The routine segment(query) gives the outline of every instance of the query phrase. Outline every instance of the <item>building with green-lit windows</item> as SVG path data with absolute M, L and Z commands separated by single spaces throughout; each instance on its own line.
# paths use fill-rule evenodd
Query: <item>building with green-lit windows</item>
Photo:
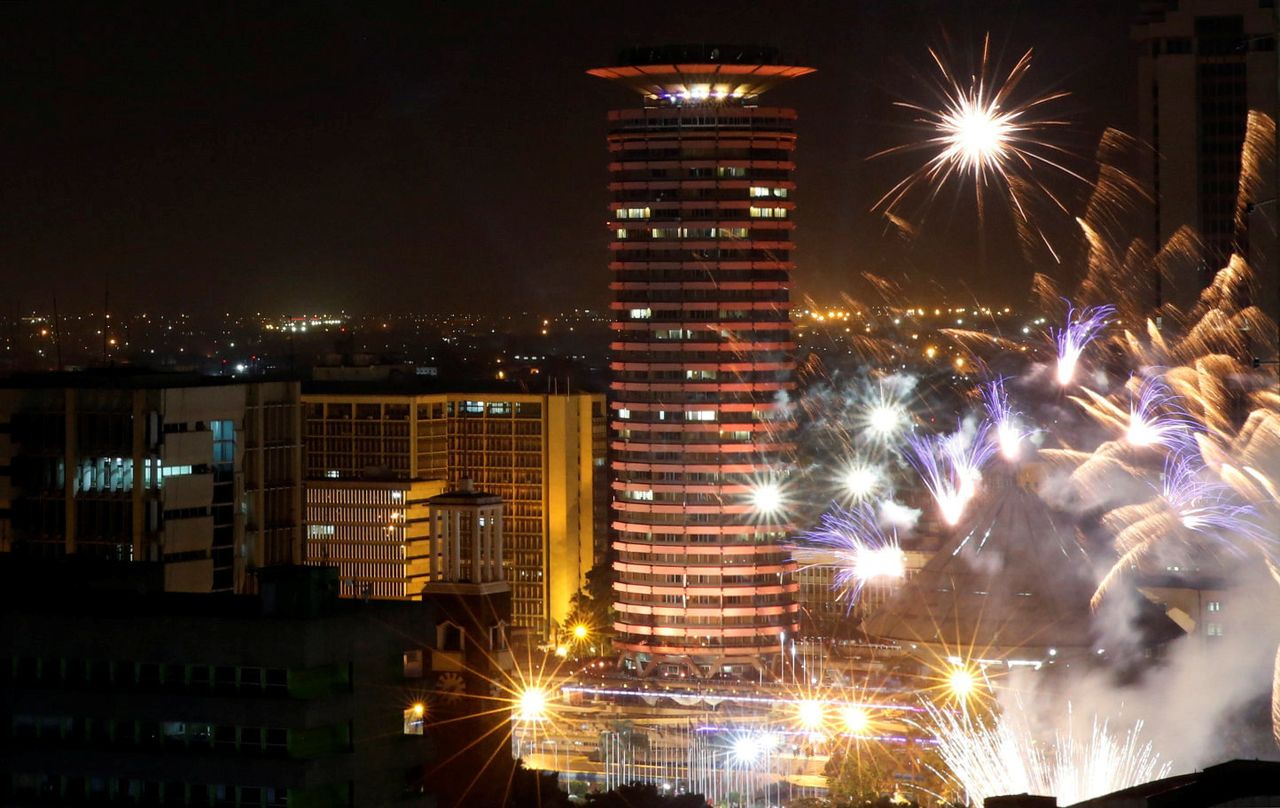
M 255 381 L 120 369 L 15 376 L 0 382 L 0 551 L 44 559 L 67 557 L 161 563 L 166 590 L 189 592 L 252 592 L 255 568 L 302 561 L 302 516 L 300 384 L 288 381 Z

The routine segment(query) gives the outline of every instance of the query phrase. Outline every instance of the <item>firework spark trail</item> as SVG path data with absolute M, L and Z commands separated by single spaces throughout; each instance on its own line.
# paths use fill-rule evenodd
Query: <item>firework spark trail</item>
M 905 558 L 894 529 L 884 530 L 875 509 L 868 504 L 851 509 L 836 508 L 822 515 L 819 527 L 804 536 L 814 545 L 824 548 L 835 555 L 837 572 L 834 577 L 833 588 L 844 596 L 851 607 L 866 584 L 876 580 L 901 579 L 905 573 Z M 797 558 L 803 562 L 808 548 L 797 548 Z
M 944 440 L 942 445 L 955 476 L 960 481 L 959 490 L 966 503 L 976 495 L 976 489 L 982 470 L 1000 446 L 990 437 L 991 423 L 984 420 L 971 432 L 962 426 L 957 431 Z
M 1101 423 L 1122 434 L 1128 445 L 1137 448 L 1152 448 L 1183 453 L 1196 451 L 1195 437 L 1201 426 L 1187 410 L 1179 396 L 1175 395 L 1161 379 L 1153 376 L 1141 379 L 1134 377 L 1129 381 L 1130 399 L 1126 407 L 1088 388 L 1084 388 L 1085 398 L 1073 397 L 1085 412 Z
M 1085 348 L 1099 336 L 1115 312 L 1114 305 L 1097 305 L 1077 310 L 1069 306 L 1064 329 L 1050 329 L 1058 351 L 1056 378 L 1059 385 L 1066 386 L 1072 382 L 1081 356 Z
M 1181 455 L 1174 454 L 1167 459 L 1162 480 L 1162 498 L 1178 516 L 1183 527 L 1200 534 L 1210 536 L 1223 545 L 1238 552 L 1238 548 L 1231 538 L 1240 537 L 1265 542 L 1270 536 L 1256 520 L 1257 512 L 1253 506 L 1232 501 L 1229 487 L 1216 480 L 1208 479 L 1203 464 Z
M 952 781 L 962 789 L 971 803 L 980 805 L 988 797 L 1018 793 L 1053 794 L 1064 804 L 1075 803 L 1169 775 L 1171 763 L 1162 762 L 1149 743 L 1141 742 L 1142 721 L 1123 733 L 1112 730 L 1107 722 L 1094 716 L 1088 740 L 1077 738 L 1073 730 L 1056 733 L 1051 744 L 1042 744 L 1023 726 L 1004 714 L 990 722 L 961 711 L 944 710 L 926 703 L 926 727 L 937 739 L 939 753 Z
M 1033 435 L 1034 431 L 1023 428 L 1021 421 L 1022 414 L 1012 410 L 1004 383 L 1005 379 L 1001 377 L 990 382 L 981 389 L 988 420 L 995 426 L 996 442 L 1003 457 L 1011 462 L 1020 458 L 1022 442 Z
M 951 526 L 955 526 L 961 518 L 966 502 L 961 495 L 959 484 L 945 454 L 941 449 L 942 436 L 911 437 L 907 438 L 908 450 L 906 458 L 920 476 L 939 508 L 944 521 Z
M 1155 377 L 1144 381 L 1129 408 L 1128 419 L 1125 435 L 1131 445 L 1143 447 L 1158 446 L 1177 451 L 1186 450 L 1188 442 L 1193 441 L 1196 425 L 1178 399 L 1163 382 Z
M 1185 543 L 1192 535 L 1209 539 L 1216 545 L 1237 555 L 1244 554 L 1243 541 L 1262 546 L 1271 541 L 1271 534 L 1259 523 L 1255 506 L 1234 500 L 1230 487 L 1206 474 L 1206 467 L 1196 458 L 1174 453 L 1166 458 L 1157 497 L 1151 501 L 1116 507 L 1102 518 L 1102 525 L 1115 533 L 1114 543 L 1120 554 L 1099 583 L 1091 602 L 1095 609 L 1114 582 L 1161 543 L 1179 539 Z
M 966 506 L 976 493 L 976 485 L 981 476 L 981 470 L 995 451 L 995 445 L 989 438 L 990 425 L 984 421 L 971 435 L 962 429 L 950 435 L 908 436 L 905 458 L 917 472 L 938 506 L 944 521 L 951 526 L 958 524 Z

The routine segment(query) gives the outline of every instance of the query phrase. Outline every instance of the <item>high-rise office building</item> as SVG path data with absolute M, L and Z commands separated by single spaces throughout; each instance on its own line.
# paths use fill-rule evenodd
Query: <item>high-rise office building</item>
M 339 566 L 345 593 L 385 597 L 418 596 L 428 567 L 415 558 L 415 539 L 426 535 L 424 506 L 414 504 L 440 492 L 440 485 L 457 490 L 469 478 L 477 488 L 500 497 L 504 505 L 504 557 L 512 592 L 513 625 L 545 639 L 569 613 L 571 599 L 604 547 L 607 509 L 605 398 L 600 394 L 460 393 L 419 392 L 401 385 L 348 382 L 314 382 L 303 393 L 306 450 L 308 562 Z M 358 533 L 364 538 L 342 542 L 339 536 Z
M 775 49 L 732 46 L 681 46 L 627 50 L 616 65 L 588 71 L 639 93 L 643 103 L 609 113 L 611 260 L 614 320 L 612 406 L 617 635 L 624 667 L 646 674 L 744 672 L 778 649 L 784 636 L 798 627 L 792 560 L 781 543 L 788 526 L 775 514 L 763 513 L 752 493 L 775 484 L 791 453 L 790 418 L 778 402 L 795 384 L 790 304 L 796 112 L 759 103 L 760 95 L 780 82 L 814 71 L 787 63 Z
M 1198 261 L 1175 270 L 1174 278 L 1156 279 L 1158 303 L 1172 302 L 1185 307 L 1235 251 L 1249 259 L 1260 278 L 1253 302 L 1276 314 L 1274 232 L 1280 224 L 1275 198 L 1274 164 L 1267 166 L 1260 184 L 1242 197 L 1239 181 L 1249 111 L 1256 110 L 1275 118 L 1277 106 L 1277 12 L 1272 0 L 1154 0 L 1145 4 L 1132 32 L 1139 45 L 1139 138 L 1152 148 L 1148 156 L 1155 215 L 1149 237 L 1157 247 L 1166 243 L 1181 227 L 1190 226 L 1197 232 L 1203 247 Z M 1268 162 L 1274 161 L 1274 143 L 1270 145 Z
M 107 370 L 13 377 L 0 386 L 0 550 L 41 557 L 68 556 L 163 563 L 168 590 L 192 592 L 246 592 L 254 588 L 253 569 L 302 560 L 302 498 L 299 384 L 295 382 L 243 382 L 190 375 Z

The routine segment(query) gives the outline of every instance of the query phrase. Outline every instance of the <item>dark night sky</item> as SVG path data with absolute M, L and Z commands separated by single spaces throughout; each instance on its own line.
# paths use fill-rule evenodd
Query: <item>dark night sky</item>
M 638 100 L 583 70 L 611 62 L 625 45 L 702 41 L 771 43 L 820 71 L 766 97 L 800 110 L 797 279 L 800 295 L 856 291 L 864 269 L 907 280 L 915 289 L 941 278 L 953 301 L 995 288 L 1007 303 L 1021 300 L 1029 270 L 1016 259 L 1009 229 L 990 222 L 985 261 L 978 261 L 971 196 L 945 197 L 931 212 L 923 235 L 910 246 L 887 233 L 870 206 L 912 163 L 866 157 L 911 135 L 895 99 L 928 99 L 926 46 L 948 36 L 959 53 L 974 50 L 987 30 L 1006 66 L 1028 46 L 1037 49 L 1029 84 L 1033 90 L 1066 89 L 1073 95 L 1055 108 L 1077 123 L 1063 143 L 1087 154 L 1104 124 L 1133 130 L 1136 77 L 1128 31 L 1133 1 L 1036 2 L 1003 0 L 870 0 L 822 3 L 793 1 L 740 3 L 246 3 L 139 5 L 9 3 L 1 5 L 0 243 L 6 305 L 46 310 L 55 292 L 67 310 L 98 306 L 109 275 L 115 310 L 348 311 L 544 310 L 601 305 L 607 298 L 605 112 Z M 943 295 L 936 286 L 918 296 L 931 303 Z

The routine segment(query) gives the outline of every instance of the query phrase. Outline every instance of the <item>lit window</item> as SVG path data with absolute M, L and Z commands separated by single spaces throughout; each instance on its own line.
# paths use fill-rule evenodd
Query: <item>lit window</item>
M 749 196 L 757 198 L 760 197 L 769 197 L 771 189 L 767 187 L 752 186 L 749 190 Z
M 652 317 L 652 308 L 636 308 L 630 310 L 630 317 L 633 319 L 648 319 Z
M 1209 612 L 1220 612 L 1222 605 L 1220 601 L 1208 601 L 1206 609 Z
M 630 492 L 631 498 L 643 501 L 653 501 L 654 495 L 652 490 L 635 490 Z
M 618 228 L 615 232 L 616 238 L 620 240 L 627 239 L 628 237 L 628 231 L 623 228 Z
M 638 219 L 649 218 L 651 214 L 651 210 L 647 207 L 641 208 L 625 208 L 617 210 L 617 219 Z
M 686 370 L 686 380 L 713 380 L 717 378 L 717 370 Z
M 403 735 L 423 735 L 425 723 L 425 705 L 420 702 L 409 707 L 404 710 Z
M 787 218 L 787 209 L 779 207 L 763 207 L 751 206 L 749 209 L 749 215 L 754 218 Z
M 1224 630 L 1222 624 L 1209 622 L 1206 627 L 1206 632 L 1208 636 L 1215 637 L 1219 637 L 1224 636 Z
M 736 177 L 734 178 L 747 177 L 747 167 L 725 166 L 717 167 L 717 177 Z
M 716 418 L 716 410 L 698 410 L 696 411 L 686 411 L 685 416 L 687 421 L 714 421 Z
M 617 415 L 618 418 L 623 420 L 631 418 L 631 411 L 627 408 L 623 408 L 618 410 Z
M 325 478 L 336 479 L 340 477 L 340 471 L 335 469 L 330 469 L 325 471 Z
M 335 535 L 336 527 L 333 525 L 312 524 L 307 526 L 307 532 L 308 538 L 316 538 L 331 537 Z

